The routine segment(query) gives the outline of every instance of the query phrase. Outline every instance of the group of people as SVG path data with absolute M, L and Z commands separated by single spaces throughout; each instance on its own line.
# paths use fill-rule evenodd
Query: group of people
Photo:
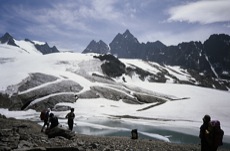
M 59 125 L 59 122 L 57 117 L 53 115 L 55 114 L 51 113 L 51 109 L 49 108 L 45 111 L 44 115 L 44 119 L 42 119 L 44 122 L 44 123 L 42 127 L 41 132 L 45 131 L 44 130 L 46 126 L 47 128 L 47 130 L 53 129 L 55 127 Z M 71 108 L 69 113 L 67 114 L 65 118 L 69 119 L 68 120 L 68 124 L 69 130 L 71 130 L 72 132 L 73 128 L 74 120 L 75 116 L 74 112 L 74 108 Z M 41 118 L 41 114 L 40 117 Z
M 211 117 L 209 115 L 205 115 L 202 120 L 203 120 L 203 124 L 200 126 L 200 130 L 199 137 L 201 141 L 201 151 L 217 151 L 217 149 L 221 144 L 222 146 L 222 141 L 224 133 L 224 132 L 220 127 L 220 122 L 218 121 L 211 121 Z M 44 116 L 44 123 L 41 130 L 42 133 L 44 129 L 47 125 L 47 129 L 49 129 L 49 130 L 59 125 L 58 119 L 53 113 L 49 113 L 51 112 L 50 108 L 48 108 Z M 68 124 L 69 130 L 73 131 L 74 117 L 75 119 L 74 108 L 71 108 L 69 113 L 64 117 L 68 119 Z
M 203 124 L 200 126 L 200 130 L 199 137 L 201 141 L 201 151 L 217 151 L 217 148 L 222 145 L 223 145 L 222 139 L 223 139 L 224 132 L 221 128 L 220 126 L 220 122 L 217 120 L 215 120 L 211 121 L 211 117 L 209 115 L 205 115 L 202 120 L 203 120 Z

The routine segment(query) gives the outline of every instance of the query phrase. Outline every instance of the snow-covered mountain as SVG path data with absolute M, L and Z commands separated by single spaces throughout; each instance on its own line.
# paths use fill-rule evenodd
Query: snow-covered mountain
M 89 53 L 85 54 L 65 52 L 53 53 L 44 55 L 32 47 L 29 42 L 19 42 L 15 41 L 16 46 L 4 44 L 0 44 L 0 93 L 0 113 L 9 117 L 22 118 L 39 121 L 39 112 L 48 107 L 52 108 L 52 112 L 59 117 L 61 124 L 67 124 L 64 118 L 70 107 L 75 107 L 76 120 L 75 130 L 80 133 L 98 135 L 105 135 L 120 132 L 128 135 L 131 129 L 137 128 L 141 135 L 160 139 L 166 141 L 192 143 L 188 141 L 193 139 L 193 143 L 199 141 L 198 136 L 199 127 L 202 123 L 202 117 L 206 114 L 210 114 L 213 119 L 217 119 L 221 121 L 221 125 L 225 133 L 224 142 L 230 142 L 230 126 L 228 118 L 230 113 L 229 109 L 230 105 L 229 100 L 230 95 L 229 91 L 223 91 L 209 88 L 199 87 L 201 80 L 191 75 L 188 71 L 177 66 L 162 65 L 155 62 L 144 61 L 137 59 L 119 59 L 111 55 L 102 55 Z M 202 74 L 198 74 L 201 79 L 205 79 Z M 78 95 L 78 101 L 74 96 Z M 185 134 L 188 139 L 183 138 Z
M 13 46 L 18 47 L 27 53 L 30 53 L 39 52 L 43 54 L 46 54 L 59 52 L 59 51 L 54 45 L 52 48 L 47 44 L 49 43 L 34 41 L 32 41 L 28 39 L 22 40 L 17 40 L 8 33 L 6 33 L 1 37 L 0 38 L 0 42 L 1 44 L 5 44 Z
M 209 87 L 213 86 L 218 89 L 227 90 L 230 85 L 229 81 L 230 79 L 230 36 L 223 34 L 213 34 L 203 43 L 197 41 L 185 42 L 181 42 L 180 44 L 173 46 L 167 46 L 159 41 L 154 42 L 140 43 L 137 38 L 132 35 L 128 29 L 122 34 L 117 34 L 108 47 L 104 42 L 103 48 L 109 48 L 106 53 L 104 50 L 103 52 L 97 51 L 102 46 L 98 43 L 94 43 L 94 47 L 91 47 L 91 42 L 83 52 L 84 53 L 92 52 L 96 53 L 105 54 L 110 53 L 120 58 L 143 59 L 141 60 L 151 61 L 170 66 L 179 66 L 184 69 L 191 74 L 196 74 L 192 76 L 195 76 L 201 74 L 216 82 L 206 81 L 206 84 L 201 84 Z

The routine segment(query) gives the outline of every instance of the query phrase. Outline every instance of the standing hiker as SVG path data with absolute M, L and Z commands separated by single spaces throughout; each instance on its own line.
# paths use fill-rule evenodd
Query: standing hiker
M 71 108 L 71 110 L 66 116 L 67 119 L 68 117 L 68 122 L 69 130 L 71 130 L 72 132 L 74 121 L 75 116 L 74 112 L 74 108 Z
M 223 139 L 224 131 L 222 130 L 220 125 L 221 125 L 219 120 L 213 120 L 209 122 L 209 126 L 207 131 L 208 133 L 206 135 L 207 140 L 208 140 L 211 147 L 211 150 L 209 151 L 217 151 L 218 147 L 223 145 Z
M 200 132 L 199 137 L 201 141 L 201 151 L 211 151 L 211 146 L 210 146 L 206 137 L 206 133 L 208 129 L 209 123 L 211 121 L 211 117 L 209 115 L 205 115 L 203 118 L 203 123 L 200 127 Z
M 49 116 L 51 109 L 49 108 L 46 109 L 48 110 L 43 110 L 40 114 L 40 119 L 44 121 L 44 123 L 42 127 L 41 131 L 42 133 L 45 127 L 46 125 L 48 129 L 49 125 Z
M 206 135 L 209 125 L 210 120 L 211 122 L 211 117 L 209 115 L 205 115 L 203 118 L 203 123 L 200 127 L 200 130 L 199 137 L 201 140 L 201 151 L 211 151 L 211 147 L 208 140 L 207 139 Z

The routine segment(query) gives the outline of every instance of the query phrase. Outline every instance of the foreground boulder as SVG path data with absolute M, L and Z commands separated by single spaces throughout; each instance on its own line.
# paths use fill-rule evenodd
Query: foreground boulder
M 52 129 L 46 131 L 46 133 L 48 136 L 48 138 L 53 138 L 59 136 L 61 136 L 65 138 L 70 139 L 75 136 L 74 132 L 71 131 L 64 128 L 60 126 L 56 126 L 58 127 L 55 127 Z

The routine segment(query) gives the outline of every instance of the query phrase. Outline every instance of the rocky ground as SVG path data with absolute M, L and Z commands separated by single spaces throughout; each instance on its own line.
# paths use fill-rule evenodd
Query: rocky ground
M 197 144 L 191 145 L 168 143 L 160 141 L 145 139 L 140 139 L 134 140 L 127 137 L 120 137 L 98 136 L 91 136 L 78 134 L 70 135 L 72 137 L 58 136 L 53 138 L 49 138 L 46 134 L 40 132 L 41 130 L 41 126 L 31 121 L 22 120 L 18 120 L 11 118 L 7 119 L 4 115 L 0 115 L 0 151 L 6 151 L 10 150 L 21 151 L 27 150 L 32 151 L 59 151 L 57 150 L 63 151 L 67 150 L 86 151 L 121 151 L 178 151 L 199 151 L 201 147 Z M 219 151 L 226 151 L 225 149 L 219 149 Z

